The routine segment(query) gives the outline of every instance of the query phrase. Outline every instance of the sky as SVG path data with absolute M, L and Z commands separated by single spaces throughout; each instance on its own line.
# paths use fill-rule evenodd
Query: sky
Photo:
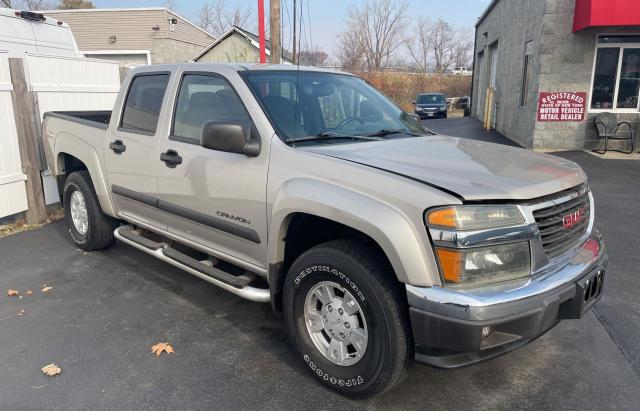
M 365 0 L 298 0 L 298 8 L 302 2 L 306 19 L 307 14 L 310 18 L 311 37 L 307 42 L 332 55 L 335 47 L 336 38 L 340 32 L 345 29 L 345 21 L 349 8 L 354 5 L 363 3 Z M 409 18 L 420 15 L 428 17 L 434 20 L 440 18 L 458 27 L 472 29 L 477 19 L 489 4 L 491 0 L 407 0 L 409 7 L 408 13 Z M 198 11 L 208 0 L 175 0 L 170 2 L 166 0 L 92 0 L 96 6 L 102 8 L 125 7 L 145 7 L 164 6 L 168 3 L 172 3 L 176 12 L 186 18 L 193 20 Z M 290 19 L 292 6 L 292 0 L 281 0 L 283 26 L 291 25 Z M 257 10 L 257 0 L 225 0 L 230 5 L 237 3 L 243 6 L 250 7 Z M 290 49 L 290 40 L 285 26 L 283 36 L 283 46 Z M 264 0 L 266 11 L 269 7 L 269 0 Z M 289 9 L 289 14 L 285 13 L 285 8 Z

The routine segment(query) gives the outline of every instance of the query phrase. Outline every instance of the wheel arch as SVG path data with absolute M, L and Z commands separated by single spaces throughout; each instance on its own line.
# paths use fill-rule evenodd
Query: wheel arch
M 384 257 L 400 282 L 422 285 L 432 285 L 427 274 L 429 270 L 419 236 L 414 233 L 412 224 L 398 211 L 376 200 L 343 188 L 333 186 L 327 183 L 304 179 L 287 182 L 280 190 L 273 204 L 273 215 L 270 227 L 269 266 L 269 280 L 274 308 L 278 311 L 279 297 L 288 269 L 295 258 L 307 249 L 321 243 L 337 239 L 357 239 L 367 243 L 376 248 Z
M 111 216 L 115 216 L 108 190 L 105 177 L 102 170 L 101 161 L 94 147 L 80 139 L 76 138 L 56 139 L 56 157 L 52 174 L 64 183 L 64 179 L 72 172 L 82 170 L 87 170 L 90 176 L 101 207 L 104 213 Z

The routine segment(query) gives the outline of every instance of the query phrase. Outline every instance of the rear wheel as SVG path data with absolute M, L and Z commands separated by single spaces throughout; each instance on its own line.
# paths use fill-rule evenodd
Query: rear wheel
M 406 299 L 401 288 L 387 262 L 373 249 L 361 243 L 347 240 L 339 240 L 317 246 L 307 251 L 296 260 L 289 271 L 284 287 L 284 315 L 290 337 L 299 354 L 309 369 L 322 383 L 343 394 L 352 397 L 370 397 L 388 391 L 399 383 L 404 377 L 413 360 L 413 345 L 408 325 Z
M 63 205 L 65 212 L 65 219 L 71 239 L 78 248 L 87 251 L 99 250 L 109 247 L 115 240 L 113 232 L 118 225 L 117 221 L 103 213 L 89 175 L 88 171 L 78 171 L 70 174 L 65 182 L 63 190 Z

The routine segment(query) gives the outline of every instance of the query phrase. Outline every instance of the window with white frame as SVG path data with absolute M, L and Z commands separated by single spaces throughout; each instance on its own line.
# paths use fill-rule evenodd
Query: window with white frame
M 639 112 L 640 82 L 640 35 L 611 35 L 609 36 L 599 36 L 596 55 L 591 97 L 591 110 L 609 110 Z
M 527 104 L 527 100 L 529 88 L 530 80 L 531 61 L 533 52 L 533 41 L 530 41 L 525 44 L 525 51 L 523 73 L 521 85 L 520 107 L 525 107 Z

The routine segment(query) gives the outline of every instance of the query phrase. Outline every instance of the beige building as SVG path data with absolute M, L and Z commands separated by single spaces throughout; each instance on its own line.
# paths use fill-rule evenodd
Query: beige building
M 250 63 L 255 63 L 259 62 L 259 38 L 258 36 L 239 27 L 233 26 L 212 43 L 208 44 L 206 48 L 194 54 L 191 60 L 201 62 L 211 62 L 222 63 L 227 62 Z M 291 57 L 288 52 L 283 50 L 284 54 L 282 60 L 284 64 L 291 63 Z M 266 40 L 266 54 L 269 62 L 270 50 L 270 43 Z
M 81 53 L 88 57 L 121 61 L 122 66 L 130 66 L 142 64 L 174 63 L 188 60 L 216 40 L 213 36 L 167 8 L 129 8 L 125 9 L 82 9 L 41 11 L 46 15 L 69 24 Z

